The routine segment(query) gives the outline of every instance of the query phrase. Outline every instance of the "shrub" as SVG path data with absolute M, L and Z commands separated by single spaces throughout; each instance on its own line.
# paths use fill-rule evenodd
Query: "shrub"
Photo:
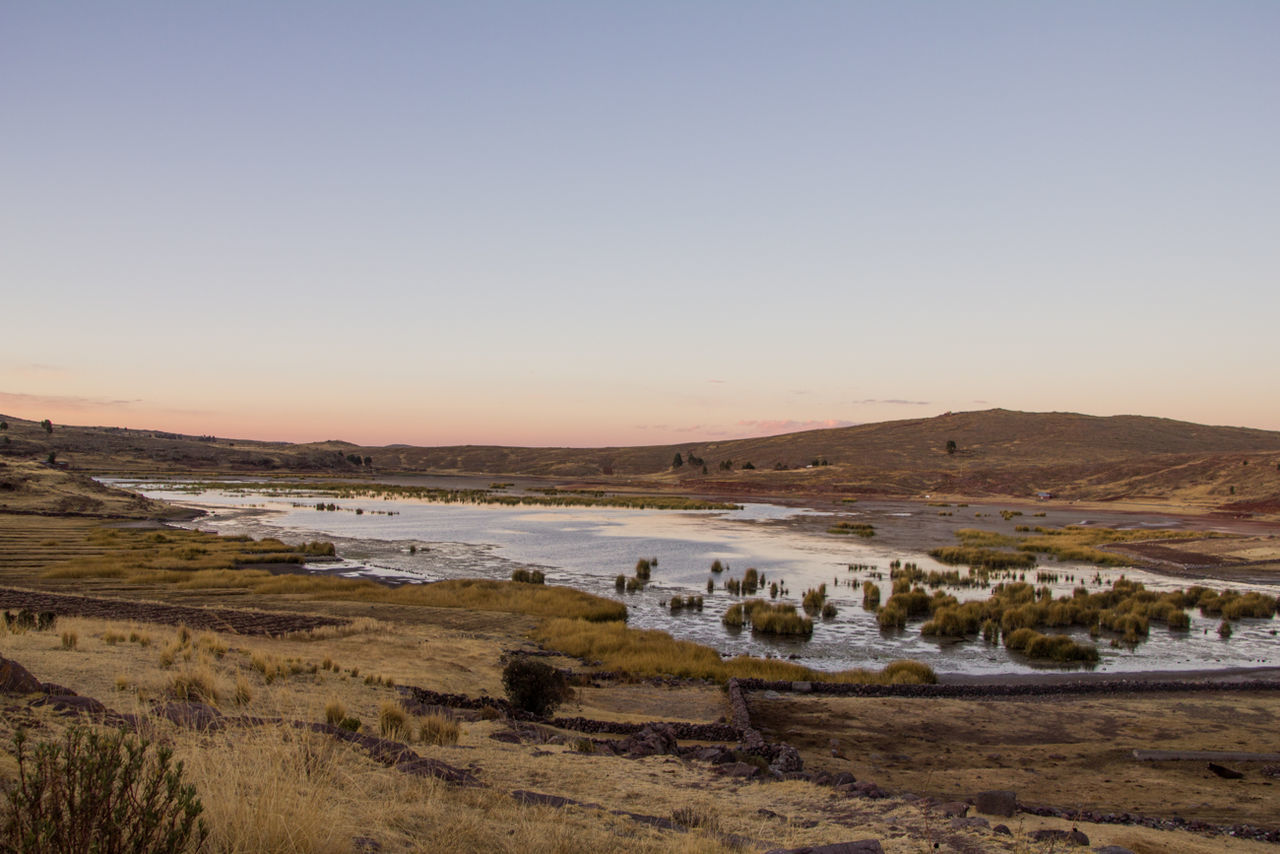
M 540 716 L 549 714 L 571 696 L 572 691 L 564 674 L 557 669 L 542 662 L 521 657 L 512 659 L 504 668 L 502 678 L 505 693 L 512 705 L 527 712 Z
M 895 660 L 885 667 L 882 673 L 884 680 L 891 684 L 936 684 L 937 676 L 929 665 L 913 660 Z
M 406 734 L 406 714 L 398 704 L 392 701 L 383 701 L 379 707 L 379 731 L 382 736 L 390 738 L 400 738 Z
M 514 582 L 534 584 L 545 584 L 545 575 L 543 571 L 539 570 L 530 570 L 522 568 L 518 568 L 512 571 L 511 580 Z
M 459 724 L 451 717 L 441 714 L 429 714 L 420 719 L 419 738 L 423 743 L 440 746 L 457 744 L 460 733 Z
M 651 577 L 651 561 L 647 559 L 642 558 L 637 561 L 635 569 L 635 577 L 642 581 L 649 581 Z
M 339 721 L 337 725 L 340 729 L 352 732 L 358 732 L 362 724 L 358 717 L 348 716 Z
M 13 739 L 18 767 L 17 780 L 2 786 L 7 809 L 0 822 L 3 850 L 17 854 L 41 854 L 45 852 L 158 852 L 181 852 L 199 849 L 208 833 L 200 815 L 203 809 L 193 786 L 182 784 L 183 763 L 172 763 L 172 751 L 162 746 L 151 752 L 149 742 L 120 733 L 102 734 L 72 726 L 61 741 L 41 742 L 28 754 L 25 733 L 19 729 Z

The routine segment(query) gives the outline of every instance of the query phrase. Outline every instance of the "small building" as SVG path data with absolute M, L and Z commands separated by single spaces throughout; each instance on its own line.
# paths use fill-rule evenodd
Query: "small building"
M 1042 501 L 1050 499 L 1054 497 L 1052 492 L 1046 491 L 1038 491 L 1036 494 L 1037 499 Z

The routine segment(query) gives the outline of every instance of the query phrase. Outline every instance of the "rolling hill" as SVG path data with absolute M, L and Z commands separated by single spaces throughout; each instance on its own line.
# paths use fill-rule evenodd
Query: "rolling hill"
M 45 459 L 49 453 L 78 470 L 106 473 L 302 473 L 341 477 L 419 473 L 523 475 L 610 483 L 621 486 L 746 494 L 821 493 L 910 497 L 928 494 L 1028 497 L 1045 490 L 1063 498 L 1095 500 L 1140 499 L 1175 500 L 1239 510 L 1280 508 L 1280 432 L 1206 425 L 1142 416 L 1097 417 L 1072 413 L 1029 413 L 996 409 L 738 440 L 617 448 L 536 448 L 485 446 L 422 447 L 403 445 L 364 447 L 341 441 L 288 444 L 107 427 L 55 426 L 51 434 L 34 422 L 9 417 L 0 456 Z M 677 453 L 685 464 L 673 468 Z

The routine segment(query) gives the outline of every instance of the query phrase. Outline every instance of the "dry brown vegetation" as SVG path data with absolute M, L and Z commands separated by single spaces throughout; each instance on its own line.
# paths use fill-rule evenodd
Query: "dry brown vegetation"
M 1241 512 L 1280 513 L 1280 432 L 1213 426 L 1138 416 L 1095 417 L 1070 413 L 1032 413 L 990 410 L 749 439 L 645 447 L 580 449 L 477 446 L 428 448 L 407 446 L 361 447 L 338 441 L 297 445 L 185 436 L 148 431 L 60 426 L 48 435 L 34 422 L 9 418 L 11 445 L 0 451 L 37 459 L 52 451 L 78 469 L 121 473 L 196 472 L 301 473 L 352 475 L 436 472 L 590 479 L 629 488 L 667 488 L 738 494 L 793 492 L 909 496 L 931 494 L 1031 497 L 1043 489 L 1069 499 L 1104 501 L 1127 499 L 1162 502 L 1172 507 L 1239 507 Z M 701 458 L 715 475 L 703 476 L 701 466 L 671 467 L 676 451 Z M 753 461 L 754 469 L 720 467 L 720 463 Z M 370 458 L 372 466 L 352 465 L 347 457 Z M 956 442 L 956 453 L 947 453 L 947 442 Z M 815 458 L 830 464 L 807 468 Z
M 1013 836 L 953 827 L 927 799 L 848 799 L 807 781 L 750 783 L 714 774 L 708 765 L 661 756 L 632 760 L 580 749 L 579 732 L 542 744 L 491 740 L 508 722 L 412 712 L 398 705 L 400 684 L 473 696 L 501 694 L 501 661 L 537 639 L 546 648 L 601 664 L 593 668 L 571 658 L 547 658 L 560 667 L 694 676 L 703 682 L 604 681 L 579 688 L 562 713 L 606 720 L 717 722 L 730 713 L 717 682 L 734 675 L 790 680 L 821 677 L 786 661 L 722 660 L 709 648 L 582 617 L 595 613 L 590 598 L 525 596 L 557 589 L 495 581 L 392 590 L 378 585 L 245 568 L 258 555 L 288 556 L 280 547 L 171 531 L 105 527 L 99 519 L 0 514 L 0 582 L 8 585 L 173 603 L 327 615 L 351 621 L 270 638 L 97 618 L 61 618 L 55 630 L 0 634 L 0 651 L 46 679 L 145 718 L 146 734 L 174 747 L 201 795 L 212 832 L 209 851 L 355 851 L 374 841 L 385 851 L 742 851 L 724 832 L 737 834 L 764 848 L 878 838 L 890 854 L 935 850 L 1047 852 L 1027 836 L 1034 829 L 1071 823 L 1022 815 L 1009 821 Z M 993 788 L 1015 788 L 1024 802 L 1196 815 L 1269 825 L 1277 807 L 1267 780 L 1252 772 L 1242 781 L 1220 781 L 1185 763 L 1132 764 L 1123 757 L 1130 745 L 1274 749 L 1274 701 L 1268 696 L 1125 697 L 987 701 L 789 698 L 782 702 L 760 693 L 749 700 L 767 735 L 799 745 L 810 768 L 850 771 L 894 791 L 958 796 Z M 156 704 L 183 697 L 207 701 L 226 714 L 315 722 L 350 721 L 364 733 L 396 732 L 421 755 L 472 771 L 486 788 L 461 788 L 391 770 L 350 745 L 287 725 L 250 726 L 200 733 L 155 717 Z M 1240 852 L 1272 850 L 1261 843 L 1113 825 L 1081 825 L 1094 845 L 1119 844 L 1135 851 Z M 0 746 L 21 725 L 39 739 L 55 736 L 74 719 L 20 696 L 0 696 Z M 600 805 L 553 808 L 523 805 L 508 794 L 521 788 Z M 685 821 L 692 831 L 663 829 L 608 812 L 614 809 Z M 886 675 L 849 673 L 845 680 L 920 678 L 905 666 Z M 13 760 L 0 748 L 0 778 L 13 775 Z
M 902 789 L 950 798 L 966 795 L 977 781 L 1017 791 L 1022 803 L 1202 820 L 1210 823 L 1269 823 L 1280 804 L 1280 787 L 1261 772 L 1265 763 L 1226 763 L 1246 773 L 1241 780 L 1225 780 L 1209 772 L 1204 761 L 1139 762 L 1132 752 L 1137 749 L 1279 752 L 1280 736 L 1273 724 L 1280 709 L 1280 691 L 1253 693 L 1062 695 L 1046 698 L 958 699 L 751 697 L 752 720 L 772 735 L 786 734 L 812 764 L 834 772 L 846 771 Z M 832 756 L 831 743 L 843 745 L 845 757 Z

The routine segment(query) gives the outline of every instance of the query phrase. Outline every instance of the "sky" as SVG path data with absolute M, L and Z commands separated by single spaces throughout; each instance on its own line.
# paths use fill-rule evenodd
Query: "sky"
M 273 440 L 589 446 L 681 443 L 993 408 L 1156 416 L 1280 430 L 1280 50 L 1280 2 L 1089 0 L 1068 3 L 683 0 L 676 2 L 339 2 L 327 0 L 9 3 L 0 1 L 0 412 L 13 417 Z

